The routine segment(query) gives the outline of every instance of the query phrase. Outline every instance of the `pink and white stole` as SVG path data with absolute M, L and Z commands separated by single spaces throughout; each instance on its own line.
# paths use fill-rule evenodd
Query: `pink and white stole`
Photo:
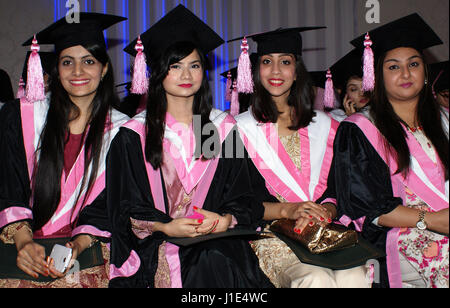
M 80 194 L 81 184 L 84 173 L 84 156 L 85 150 L 83 146 L 67 178 L 64 171 L 61 178 L 61 200 L 54 214 L 48 223 L 40 230 L 36 232 L 35 237 L 47 237 L 72 236 L 81 233 L 87 233 L 103 237 L 111 237 L 108 232 L 99 230 L 91 226 L 81 226 L 73 231 L 69 228 L 75 221 L 81 210 L 87 205 L 92 203 L 105 188 L 105 177 L 106 157 L 112 140 L 119 130 L 120 126 L 130 120 L 127 116 L 117 111 L 113 110 L 107 120 L 108 125 L 105 129 L 99 167 L 97 173 L 97 177 L 84 205 L 83 203 L 86 193 L 87 188 L 85 186 Z M 40 137 L 44 127 L 49 106 L 49 95 L 45 100 L 36 102 L 31 104 L 22 97 L 20 106 L 22 122 L 22 127 L 29 177 L 32 177 L 35 165 L 35 161 L 39 159 L 39 153 L 38 149 L 40 141 Z M 32 218 L 32 211 L 21 208 L 17 218 L 25 215 L 27 220 Z M 78 201 L 75 205 L 76 197 L 80 195 Z M 89 166 L 89 173 L 92 167 L 93 166 Z
M 395 197 L 399 197 L 405 200 L 405 188 L 406 186 L 432 208 L 432 210 L 438 211 L 449 207 L 449 198 L 448 181 L 445 182 L 445 173 L 439 159 L 437 165 L 430 159 L 412 133 L 405 128 L 407 135 L 407 141 L 411 154 L 411 169 L 406 179 L 400 174 L 395 174 L 398 167 L 395 158 L 386 153 L 384 145 L 384 137 L 370 120 L 364 116 L 359 114 L 355 114 L 344 120 L 356 124 L 363 132 L 371 144 L 390 169 L 393 192 Z M 402 288 L 402 281 L 398 251 L 398 240 L 400 229 L 394 228 L 388 232 L 386 249 L 390 286 L 394 288 Z M 442 120 L 448 136 L 448 118 L 443 115 Z M 363 217 L 357 220 L 361 227 L 366 217 Z
M 321 111 L 316 111 L 317 115 L 308 127 L 299 130 L 300 139 L 301 171 L 293 163 L 280 140 L 276 125 L 271 123 L 261 124 L 252 116 L 251 110 L 236 117 L 237 124 L 243 142 L 254 164 L 264 178 L 269 191 L 273 196 L 277 193 L 289 202 L 300 202 L 318 199 L 327 188 L 327 180 L 333 156 L 333 143 L 339 123 Z M 326 201 L 335 202 L 333 200 Z
M 191 203 L 199 208 L 202 208 L 207 195 L 219 162 L 219 157 L 208 161 L 194 160 L 193 157 L 187 157 L 188 150 L 184 148 L 185 143 L 176 132 L 172 130 L 170 126 L 166 125 L 165 139 L 163 145 L 165 154 L 169 154 L 174 162 L 178 175 L 184 186 L 191 190 L 197 186 Z M 160 170 L 154 170 L 150 163 L 145 161 L 146 168 L 150 185 L 150 188 L 155 206 L 159 211 L 166 213 Z M 181 266 L 179 256 L 179 247 L 170 243 L 166 243 L 166 258 L 170 268 L 171 286 L 174 288 L 182 288 L 181 271 Z M 210 116 L 211 120 L 217 128 L 219 132 L 221 144 L 235 125 L 234 119 L 226 113 L 213 109 Z M 124 126 L 134 131 L 140 135 L 142 150 L 145 158 L 145 124 L 146 112 L 144 111 L 136 116 Z M 193 214 L 193 206 L 187 211 L 187 217 Z M 179 156 L 174 154 L 174 148 Z M 130 266 L 124 264 L 125 268 Z M 172 125 L 172 129 L 174 123 L 168 123 Z M 186 163 L 190 160 L 190 164 Z M 131 260 L 134 260 L 131 255 Z

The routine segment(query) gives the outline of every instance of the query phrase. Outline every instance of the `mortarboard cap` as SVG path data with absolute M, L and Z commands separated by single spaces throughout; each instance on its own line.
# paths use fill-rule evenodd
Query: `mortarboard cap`
M 369 32 L 370 38 L 373 43 L 372 47 L 376 59 L 386 52 L 399 47 L 411 47 L 421 52 L 425 49 L 437 45 L 443 44 L 442 41 L 430 26 L 416 13 L 404 17 L 379 27 Z M 365 34 L 351 41 L 351 44 L 357 48 L 364 49 Z
M 45 29 L 36 34 L 36 38 L 39 44 L 44 45 L 51 44 L 55 45 L 55 50 L 57 53 L 67 48 L 79 45 L 85 46 L 89 44 L 97 44 L 103 47 L 106 47 L 105 40 L 103 33 L 104 30 L 121 21 L 128 20 L 126 18 L 119 16 L 96 13 L 91 13 L 81 12 L 79 22 L 69 23 L 65 17 L 52 24 Z M 27 46 L 32 45 L 33 38 L 31 38 L 22 45 Z
M 182 5 L 180 4 L 161 19 L 145 32 L 139 36 L 144 46 L 144 52 L 150 61 L 160 56 L 169 47 L 175 43 L 180 42 L 191 42 L 199 48 L 202 52 L 206 54 L 223 44 L 224 40 L 211 28 L 194 14 Z M 137 52 L 135 49 L 138 39 L 136 39 L 123 50 L 132 56 L 136 56 Z
M 263 55 L 273 53 L 290 53 L 298 55 L 302 55 L 302 38 L 300 33 L 311 30 L 322 29 L 327 27 L 297 27 L 295 28 L 280 28 L 276 30 L 262 33 L 245 36 L 246 38 L 250 38 L 257 43 L 257 51 L 258 55 Z M 231 42 L 243 39 L 245 37 L 240 37 L 227 41 Z
M 332 75 L 334 86 L 343 90 L 344 90 L 348 81 L 352 76 L 363 77 L 362 62 L 362 58 L 363 54 L 361 49 L 354 49 L 348 53 L 334 64 L 330 68 Z

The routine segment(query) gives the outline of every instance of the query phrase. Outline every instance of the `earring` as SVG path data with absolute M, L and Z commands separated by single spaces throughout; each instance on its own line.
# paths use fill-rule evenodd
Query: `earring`
M 425 79 L 425 85 L 429 84 L 428 83 L 428 79 Z

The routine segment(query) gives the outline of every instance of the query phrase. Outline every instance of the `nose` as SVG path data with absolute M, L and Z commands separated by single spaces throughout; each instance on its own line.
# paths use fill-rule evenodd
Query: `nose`
M 403 66 L 401 73 L 402 73 L 402 77 L 406 79 L 408 79 L 410 77 L 411 73 L 409 67 L 410 66 L 405 66 L 404 68 Z
M 83 70 L 82 67 L 81 63 L 77 62 L 75 62 L 73 66 L 73 75 L 78 76 L 82 75 Z
M 280 64 L 276 61 L 274 61 L 272 67 L 272 73 L 275 74 L 279 74 L 280 72 Z
M 189 69 L 188 68 L 184 68 L 186 69 L 183 69 L 181 77 L 183 79 L 189 79 L 193 76 L 192 75 Z

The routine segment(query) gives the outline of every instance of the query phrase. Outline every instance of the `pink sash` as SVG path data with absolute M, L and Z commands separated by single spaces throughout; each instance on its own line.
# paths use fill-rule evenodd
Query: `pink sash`
M 204 169 L 201 173 L 202 177 L 198 179 L 198 184 L 192 200 L 192 204 L 202 209 L 206 198 L 220 159 L 216 158 L 211 160 L 206 164 L 195 165 L 195 167 Z M 146 168 L 150 185 L 150 188 L 155 206 L 159 211 L 166 213 L 160 170 L 155 170 L 146 160 L 145 162 Z M 169 265 L 170 270 L 171 284 L 172 288 L 182 288 L 181 271 L 181 266 L 179 256 L 179 247 L 173 244 L 166 242 L 166 259 Z M 131 120 L 124 126 L 134 131 L 140 135 L 142 150 L 145 158 L 145 111 Z M 226 128 L 225 125 L 230 123 L 229 120 L 224 120 L 219 127 L 219 132 L 225 133 L 221 137 L 221 141 L 224 140 L 231 129 Z M 187 216 L 193 215 L 193 206 L 187 211 Z
M 47 224 L 40 230 L 35 233 L 35 236 L 40 238 L 50 237 L 54 234 L 59 234 L 61 230 L 66 230 L 68 226 L 73 224 L 81 210 L 87 205 L 92 203 L 105 188 L 105 166 L 106 156 L 111 142 L 121 125 L 127 121 L 128 117 L 114 110 L 113 110 L 107 121 L 109 123 L 105 129 L 105 133 L 103 139 L 103 147 L 100 159 L 100 164 L 96 179 L 87 198 L 85 203 L 83 203 L 86 193 L 86 188 L 79 194 L 83 177 L 84 173 L 84 144 L 67 178 L 63 172 L 61 179 L 61 200 L 53 216 Z M 48 99 L 30 104 L 23 98 L 21 104 L 22 129 L 29 175 L 31 179 L 34 170 L 35 162 L 35 157 L 39 144 L 39 139 L 44 127 L 49 104 Z M 105 235 L 106 233 L 100 231 L 99 235 Z M 75 205 L 76 199 L 80 194 L 79 198 Z
M 299 202 L 318 199 L 327 188 L 327 179 L 332 160 L 334 139 L 339 123 L 326 115 L 322 112 L 318 112 L 312 123 L 308 127 L 299 130 L 301 153 L 301 170 L 298 169 L 289 156 L 279 138 L 276 126 L 272 123 L 258 124 L 249 111 L 236 117 L 237 123 L 242 140 L 254 164 L 265 180 L 269 190 L 273 196 L 277 193 L 289 202 Z
M 434 164 L 411 133 L 407 131 L 407 140 L 411 155 L 412 165 L 407 178 L 405 178 L 400 174 L 395 174 L 398 167 L 395 158 L 386 152 L 384 146 L 384 138 L 379 131 L 371 121 L 362 115 L 355 114 L 344 120 L 356 124 L 363 132 L 371 144 L 380 156 L 389 167 L 391 175 L 391 179 L 394 196 L 399 197 L 405 200 L 405 187 L 409 188 L 435 211 L 438 211 L 449 207 L 448 194 L 446 196 L 443 170 L 441 164 Z M 402 288 L 402 281 L 398 251 L 398 246 L 399 228 L 394 228 L 388 231 L 386 249 L 390 286 L 394 288 Z

